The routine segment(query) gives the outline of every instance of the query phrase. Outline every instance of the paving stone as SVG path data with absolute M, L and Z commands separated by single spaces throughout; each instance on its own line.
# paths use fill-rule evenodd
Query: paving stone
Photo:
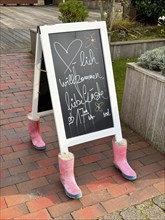
M 160 195 L 160 196 L 154 198 L 153 201 L 156 205 L 158 205 L 161 209 L 165 210 L 165 193 L 164 195 Z
M 129 207 L 129 208 L 121 212 L 120 214 L 123 218 L 125 220 L 145 220 L 146 218 L 144 214 L 139 210 L 137 209 L 133 206 L 134 207 Z
M 19 184 L 25 181 L 29 180 L 29 178 L 27 174 L 25 173 L 21 174 L 23 173 L 12 176 L 7 177 L 2 179 L 0 183 L 0 187 L 2 188 L 5 187 L 19 183 Z
M 97 219 L 99 220 L 123 220 L 123 219 L 120 215 L 120 214 L 116 212 L 117 213 L 114 213 L 100 217 L 100 218 Z
M 161 195 L 154 198 L 143 202 L 137 205 L 134 205 L 129 207 L 125 209 L 123 209 L 118 212 L 114 212 L 98 218 L 97 220 L 164 220 L 165 218 L 164 206 L 165 202 L 165 195 Z
M 152 220 L 156 220 L 156 219 L 160 220 L 164 220 L 165 219 L 165 215 L 164 211 L 153 203 L 151 199 L 150 201 L 143 202 L 142 204 L 136 206 L 138 210 L 140 210 L 146 217 L 146 219 Z

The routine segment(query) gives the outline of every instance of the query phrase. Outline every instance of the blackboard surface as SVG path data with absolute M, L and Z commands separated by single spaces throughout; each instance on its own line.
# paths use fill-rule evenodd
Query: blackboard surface
M 111 110 L 110 97 L 107 82 L 101 38 L 99 29 L 92 30 L 67 32 L 63 33 L 53 33 L 49 34 L 50 45 L 57 84 L 65 130 L 66 136 L 68 138 L 74 137 L 93 132 L 102 130 L 113 127 L 113 119 Z
M 52 110 L 52 104 L 51 100 L 49 87 L 48 84 L 47 74 L 45 66 L 45 64 L 43 56 L 42 57 L 41 65 L 40 76 L 40 80 L 39 91 L 38 108 L 38 112 L 42 112 L 50 110 Z

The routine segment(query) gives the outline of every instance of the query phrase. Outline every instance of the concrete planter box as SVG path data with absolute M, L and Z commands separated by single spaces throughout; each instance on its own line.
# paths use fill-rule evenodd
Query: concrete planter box
M 135 58 L 139 56 L 147 50 L 150 50 L 165 45 L 165 39 L 157 39 L 153 40 L 136 41 L 120 42 L 110 42 L 111 54 L 111 56 L 113 60 L 123 58 L 131 58 L 129 57 Z M 30 30 L 31 40 L 31 47 L 32 53 L 34 56 L 35 52 L 36 36 L 36 29 L 32 29 Z
M 135 131 L 147 139 L 153 146 L 157 148 L 160 152 L 165 153 L 165 76 L 160 75 L 153 71 L 147 70 L 138 66 L 137 64 L 133 63 L 129 63 L 127 66 L 126 79 L 123 100 L 122 106 L 121 117 L 122 121 L 130 127 Z

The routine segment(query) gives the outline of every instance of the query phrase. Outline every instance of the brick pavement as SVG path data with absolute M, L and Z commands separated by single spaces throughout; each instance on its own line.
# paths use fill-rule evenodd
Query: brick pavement
M 31 53 L 16 53 L 18 54 L 0 55 L 1 61 L 1 145 L 0 154 L 1 168 L 1 197 L 0 201 L 1 211 L 0 215 L 2 220 L 9 219 L 46 219 L 73 219 L 98 219 L 96 218 L 114 219 L 120 210 L 120 217 L 127 220 L 130 213 L 140 213 L 135 208 L 139 207 L 138 210 L 142 210 L 144 205 L 149 211 L 151 199 L 156 198 L 165 192 L 164 171 L 164 156 L 152 147 L 141 137 L 125 126 L 122 126 L 123 135 L 128 141 L 128 159 L 131 165 L 136 171 L 138 175 L 138 179 L 133 182 L 125 180 L 113 166 L 113 162 L 111 144 L 111 137 L 105 138 L 76 146 L 69 149 L 75 154 L 76 159 L 75 164 L 75 171 L 76 179 L 83 193 L 83 197 L 79 200 L 71 200 L 66 197 L 60 184 L 57 160 L 57 156 L 59 151 L 58 142 L 52 114 L 41 118 L 41 127 L 44 139 L 47 144 L 47 150 L 43 152 L 38 152 L 32 148 L 29 136 L 27 130 L 27 113 L 31 107 L 33 72 L 34 61 Z M 151 213 L 147 218 L 156 220 Z M 148 215 L 143 212 L 146 217 Z M 108 214 L 116 212 L 111 215 Z

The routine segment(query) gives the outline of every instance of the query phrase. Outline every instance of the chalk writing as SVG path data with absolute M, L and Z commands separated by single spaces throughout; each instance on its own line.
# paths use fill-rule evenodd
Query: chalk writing
M 72 72 L 70 68 L 70 66 L 79 52 L 82 46 L 82 41 L 80 39 L 76 39 L 72 41 L 67 48 L 67 49 L 63 47 L 61 43 L 57 42 L 54 42 L 54 47 L 56 52 L 67 68 L 66 69 L 64 73 L 69 69 L 71 73 Z M 72 48 L 76 45 L 77 50 L 72 53 L 73 48 L 72 50 Z M 66 56 L 68 60 L 68 57 L 70 57 L 69 62 L 68 64 L 66 60 L 65 59 Z
M 95 57 L 94 54 L 93 50 L 89 49 L 89 59 L 86 55 L 85 57 L 85 52 L 83 51 L 80 52 L 80 64 L 81 62 L 80 66 L 84 66 L 83 67 L 87 65 L 90 65 L 99 64 L 99 62 L 97 62 Z
M 51 38 L 52 52 L 55 65 L 56 78 L 58 83 L 58 87 L 66 134 L 67 137 L 72 137 L 90 132 L 96 131 L 114 126 L 113 125 L 110 102 L 109 97 L 109 93 L 107 85 L 103 54 L 100 38 L 99 30 L 92 31 L 85 31 L 85 33 L 80 32 L 68 32 L 65 38 L 65 33 L 61 33 L 54 38 Z
M 99 86 L 97 82 L 97 91 L 93 91 L 95 90 L 92 88 L 88 91 L 87 90 L 86 85 L 83 85 L 82 92 L 80 92 L 80 99 L 79 99 L 74 92 L 73 97 L 74 98 L 70 98 L 70 94 L 67 92 L 65 92 L 65 99 L 68 110 L 73 110 L 71 109 L 76 108 L 81 105 L 82 105 L 86 106 L 87 102 L 89 104 L 94 100 L 99 101 L 101 98 L 106 99 L 109 97 L 104 97 L 104 91 L 101 91 Z M 100 110 L 103 103 L 97 104 L 99 103 L 95 103 L 96 107 L 96 108 Z
M 107 117 L 111 115 L 110 112 L 109 108 L 108 110 L 107 108 L 107 112 L 103 112 L 103 117 Z
M 84 36 L 87 40 L 85 44 L 86 49 L 87 48 L 91 46 L 95 49 L 97 49 L 96 42 L 95 33 L 91 33 L 90 35 L 90 33 L 86 33 Z
M 66 78 L 65 76 L 65 81 L 62 81 L 61 77 L 59 80 L 60 85 L 63 87 L 69 86 L 73 84 L 73 85 L 82 83 L 83 82 L 87 80 L 97 79 L 101 79 L 104 80 L 104 77 L 99 73 L 98 72 L 96 73 L 84 76 L 82 76 L 76 73 L 76 70 L 74 66 L 72 68 L 72 74 L 69 74 Z
M 103 112 L 102 107 L 104 103 L 103 102 L 97 103 L 96 101 L 95 106 L 96 106 L 95 111 L 98 112 L 98 111 L 102 112 L 102 110 Z
M 70 114 L 68 118 L 69 125 L 70 124 L 74 123 L 74 118 L 70 112 Z

